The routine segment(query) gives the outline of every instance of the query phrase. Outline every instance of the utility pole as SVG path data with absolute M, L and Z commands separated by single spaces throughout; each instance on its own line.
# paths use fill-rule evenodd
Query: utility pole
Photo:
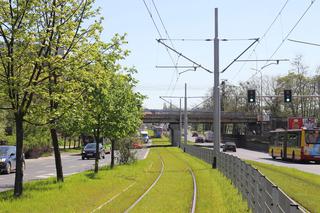
M 182 136 L 181 138 L 182 128 L 182 113 L 181 102 L 181 98 L 179 98 L 180 102 L 180 105 L 179 110 L 180 108 L 179 113 L 180 116 L 179 121 L 179 128 L 180 132 L 179 137 L 179 148 L 181 148 L 181 140 Z
M 188 124 L 187 109 L 187 85 L 185 82 L 185 97 L 184 112 L 184 150 L 185 152 L 185 147 L 187 144 L 187 132 Z
M 220 149 L 220 129 L 221 131 L 220 124 L 220 113 L 221 109 L 220 104 L 220 99 L 219 78 L 219 49 L 218 28 L 218 8 L 215 8 L 215 28 L 214 49 L 214 92 L 213 90 L 214 96 L 214 113 L 213 117 L 214 123 L 214 147 L 213 152 L 214 150 L 214 156 L 213 160 L 212 165 L 213 168 L 217 168 L 217 159 Z

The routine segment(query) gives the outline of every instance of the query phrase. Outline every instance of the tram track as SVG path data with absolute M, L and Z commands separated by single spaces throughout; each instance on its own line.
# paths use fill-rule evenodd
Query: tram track
M 181 158 L 171 151 L 169 150 L 171 149 L 166 149 L 166 152 L 174 158 L 181 162 L 185 165 L 183 171 L 189 173 L 192 179 L 193 187 L 192 198 L 189 213 L 194 213 L 196 208 L 197 198 L 197 188 L 196 177 L 192 168 L 189 163 L 185 160 Z M 161 164 L 161 169 L 158 176 L 146 191 L 132 204 L 123 212 L 127 213 L 134 209 L 148 194 L 157 184 L 162 176 L 165 172 L 165 160 L 159 151 L 158 154 Z M 119 193 L 115 195 L 107 201 L 92 211 L 92 213 L 97 211 L 102 210 L 102 208 L 109 204 L 122 194 L 126 192 L 137 183 L 133 182 L 123 190 L 119 192 Z M 152 167 L 153 163 L 151 163 L 151 164 L 148 168 L 148 170 Z
M 127 213 L 133 209 L 149 192 L 158 182 L 162 175 L 163 175 L 164 171 L 164 162 L 159 153 L 159 157 L 161 161 L 162 166 L 161 169 L 159 176 L 157 178 L 152 184 L 138 199 L 125 211 L 123 212 Z
M 193 193 L 191 206 L 190 211 L 190 213 L 194 213 L 196 208 L 197 196 L 197 190 L 196 177 L 191 166 L 190 165 L 186 160 L 182 159 L 176 155 L 171 152 L 171 151 L 167 149 L 168 152 L 173 156 L 181 161 L 182 161 L 186 164 L 188 168 L 187 168 L 192 178 L 193 182 Z

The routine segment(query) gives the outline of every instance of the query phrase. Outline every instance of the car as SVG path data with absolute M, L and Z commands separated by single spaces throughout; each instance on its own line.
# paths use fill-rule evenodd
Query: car
M 192 135 L 192 137 L 198 137 L 198 133 L 197 132 L 193 132 Z
M 145 143 L 149 143 L 149 136 L 147 135 L 143 135 L 142 138 L 143 142 Z
M 0 146 L 0 173 L 3 173 L 10 174 L 11 172 L 16 170 L 16 146 Z M 24 154 L 23 153 L 22 165 L 24 171 L 25 165 Z
M 196 136 L 195 143 L 204 143 L 204 138 L 200 136 L 198 136 L 197 138 Z
M 91 158 L 95 158 L 96 154 L 96 143 L 88 143 L 84 148 L 82 151 L 81 156 L 82 156 L 82 160 Z M 102 144 L 99 143 L 99 159 L 103 158 L 104 160 L 105 156 L 105 151 L 102 145 Z
M 230 151 L 236 152 L 236 144 L 233 142 L 225 142 L 225 144 L 223 146 L 223 152 Z
M 132 148 L 135 149 L 139 149 L 143 148 L 142 144 L 138 142 L 133 142 L 132 144 Z
M 144 143 L 149 143 L 149 139 L 148 132 L 146 131 L 141 131 L 141 139 L 142 139 Z

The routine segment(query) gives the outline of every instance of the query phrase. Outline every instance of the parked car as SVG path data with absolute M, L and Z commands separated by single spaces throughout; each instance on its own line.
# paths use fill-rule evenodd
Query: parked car
M 132 148 L 135 149 L 139 149 L 143 148 L 142 144 L 138 143 L 140 142 L 135 142 L 133 143 L 132 144 Z
M 233 142 L 225 142 L 225 144 L 223 146 L 223 152 L 230 151 L 236 152 L 236 144 Z
M 203 134 L 205 135 L 205 140 L 204 138 L 205 142 L 213 142 L 214 138 L 214 132 L 212 131 L 207 131 Z
M 88 143 L 84 148 L 82 151 L 81 156 L 82 154 L 82 160 L 91 158 L 95 158 L 96 154 L 96 143 Z M 105 151 L 102 145 L 103 144 L 99 144 L 99 159 L 103 158 L 104 160 L 105 156 Z
M 192 137 L 198 137 L 198 133 L 197 132 L 193 132 L 192 135 Z
M 0 146 L 0 172 L 8 174 L 16 170 L 16 146 Z M 24 170 L 25 167 L 25 164 L 24 155 L 23 156 L 23 160 L 22 164 Z
M 204 138 L 200 136 L 198 136 L 197 138 L 196 136 L 195 143 L 204 143 Z

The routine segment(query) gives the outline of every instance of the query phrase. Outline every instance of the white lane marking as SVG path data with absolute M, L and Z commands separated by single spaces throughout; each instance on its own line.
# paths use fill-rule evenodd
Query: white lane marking
M 77 172 L 73 172 L 71 173 L 65 173 L 64 176 L 68 176 L 72 175 L 77 174 Z
M 95 209 L 90 213 L 92 213 L 98 210 L 99 210 L 106 205 L 111 202 L 121 194 L 126 191 L 134 185 L 137 183 L 135 182 L 133 183 L 123 190 L 114 196 L 106 202 L 101 205 Z
M 72 166 L 66 166 L 69 168 L 78 168 L 78 165 L 74 165 Z
M 147 155 L 148 156 L 150 149 L 151 148 L 148 148 L 143 158 L 144 159 L 146 159 Z
M 38 178 L 48 178 L 54 176 L 54 174 L 52 173 L 48 173 L 46 174 L 35 176 Z
M 125 212 L 126 213 L 127 213 L 135 207 L 144 197 L 157 183 L 162 175 L 164 171 L 164 163 L 162 159 L 161 160 L 161 156 L 160 158 L 162 165 L 161 171 L 159 175 L 152 185 L 150 186 L 148 190 L 144 192 L 144 194 L 139 197 Z

